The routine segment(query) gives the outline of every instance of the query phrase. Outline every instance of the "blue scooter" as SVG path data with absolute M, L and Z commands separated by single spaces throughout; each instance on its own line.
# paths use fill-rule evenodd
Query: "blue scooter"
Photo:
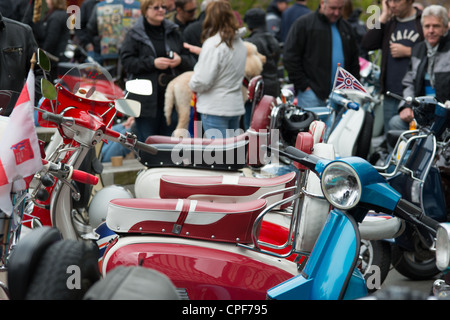
M 388 181 L 391 186 L 403 195 L 405 199 L 420 207 L 426 215 L 440 222 L 448 222 L 448 194 L 445 176 L 448 165 L 448 158 L 447 153 L 450 134 L 448 130 L 450 117 L 450 106 L 438 102 L 434 97 L 428 96 L 404 99 L 394 94 L 389 94 L 400 100 L 404 100 L 413 108 L 418 130 L 412 130 L 388 133 L 388 141 L 392 140 L 396 142 L 394 149 L 388 158 L 384 166 L 375 167 Z M 418 280 L 428 279 L 440 273 L 435 264 L 434 237 L 422 228 L 414 225 L 406 224 L 406 228 L 402 235 L 393 240 L 392 253 L 392 264 L 399 273 L 411 279 Z M 443 166 L 438 163 L 442 160 Z
M 355 299 L 368 295 L 366 283 L 361 273 L 357 268 L 360 248 L 360 235 L 357 224 L 363 220 L 369 209 L 391 214 L 427 229 L 434 234 L 439 226 L 438 222 L 426 216 L 420 208 L 403 199 L 400 193 L 394 190 L 369 162 L 361 158 L 355 157 L 343 158 L 336 160 L 325 160 L 304 153 L 294 148 L 288 147 L 282 154 L 314 171 L 321 179 L 321 184 L 324 195 L 334 208 L 330 213 L 311 254 L 300 274 L 268 290 L 267 295 L 269 299 L 285 300 L 298 299 L 316 300 Z

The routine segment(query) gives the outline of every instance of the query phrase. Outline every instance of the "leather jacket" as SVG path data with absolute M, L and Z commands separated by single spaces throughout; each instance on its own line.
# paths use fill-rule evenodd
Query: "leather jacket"
M 3 17 L 0 12 L 0 90 L 12 90 L 20 93 L 24 85 L 31 65 L 30 61 L 32 57 L 33 53 L 37 51 L 38 46 L 33 35 L 32 29 L 28 25 Z M 9 115 L 16 101 L 12 101 L 9 105 L 6 111 L 3 115 Z M 36 99 L 39 99 L 38 89 L 36 92 Z

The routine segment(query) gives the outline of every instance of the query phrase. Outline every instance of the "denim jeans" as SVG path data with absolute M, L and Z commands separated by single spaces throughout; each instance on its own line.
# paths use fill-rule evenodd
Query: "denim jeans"
M 317 97 L 313 90 L 312 89 L 304 91 L 299 91 L 297 95 L 297 101 L 298 106 L 303 107 L 305 107 L 326 106 L 326 102 Z
M 116 156 L 121 156 L 125 157 L 130 151 L 129 149 L 121 145 L 120 143 L 116 142 L 109 141 L 108 143 L 103 144 L 101 151 L 102 159 L 101 157 L 101 162 L 109 162 L 111 161 L 111 157 Z M 127 130 L 122 124 L 117 124 L 112 127 L 112 129 L 120 133 L 124 134 Z
M 390 119 L 389 124 L 389 129 L 392 130 L 409 130 L 409 123 L 406 122 L 401 119 L 399 115 L 396 115 Z
M 144 142 L 149 136 L 154 135 L 161 135 L 170 136 L 175 129 L 177 124 L 178 118 L 175 108 L 174 107 L 171 117 L 171 124 L 172 125 L 168 126 L 162 109 L 159 109 L 155 117 L 139 117 L 135 119 L 136 127 L 136 134 L 139 141 Z
M 239 134 L 240 128 L 239 124 L 240 116 L 219 116 L 204 114 L 202 114 L 201 119 L 204 132 L 206 138 L 223 138 L 235 136 Z
M 390 129 L 389 123 L 393 117 L 398 115 L 398 106 L 400 102 L 399 100 L 386 95 L 384 95 L 383 107 L 384 119 L 384 131 L 385 135 Z

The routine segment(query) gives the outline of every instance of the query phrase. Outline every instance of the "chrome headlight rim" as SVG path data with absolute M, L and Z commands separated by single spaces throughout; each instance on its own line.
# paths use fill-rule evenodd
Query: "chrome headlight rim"
M 450 223 L 441 223 L 437 231 L 436 236 L 436 266 L 440 271 L 444 271 L 448 269 L 450 264 Z
M 335 207 L 342 210 L 348 210 L 356 206 L 359 202 L 361 198 L 362 185 L 359 176 L 355 170 L 352 166 L 344 162 L 340 161 L 334 161 L 327 165 L 324 169 L 321 176 L 321 185 L 322 191 L 324 195 L 328 202 L 329 202 Z M 357 186 L 357 192 L 356 197 L 351 203 L 344 205 L 340 203 L 335 201 L 332 196 L 329 192 L 327 188 L 327 183 L 325 180 L 330 171 L 333 170 L 339 169 L 339 167 L 345 171 L 349 172 L 355 179 Z

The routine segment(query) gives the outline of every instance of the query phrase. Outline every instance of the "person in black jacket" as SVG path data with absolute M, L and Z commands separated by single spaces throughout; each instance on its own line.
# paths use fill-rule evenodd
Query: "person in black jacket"
M 325 106 L 325 102 L 331 91 L 337 68 L 338 63 L 355 77 L 359 79 L 359 54 L 356 40 L 352 28 L 342 17 L 345 0 L 321 0 L 319 8 L 314 12 L 302 16 L 293 23 L 284 44 L 283 63 L 290 80 L 294 86 L 299 106 Z
M 139 78 L 152 80 L 153 92 L 151 96 L 129 95 L 130 98 L 141 102 L 141 116 L 135 119 L 138 139 L 143 142 L 150 135 L 171 135 L 178 120 L 172 118 L 172 127 L 167 126 L 164 115 L 164 107 L 165 91 L 169 81 L 183 72 L 192 70 L 194 62 L 188 50 L 183 47 L 182 37 L 177 25 L 165 18 L 165 6 L 161 0 L 140 0 L 141 15 L 136 23 L 127 33 L 121 47 L 120 54 L 120 60 L 129 79 Z
M 275 36 L 267 30 L 266 19 L 266 14 L 264 10 L 259 8 L 253 8 L 248 10 L 244 16 L 244 20 L 251 33 L 245 40 L 254 44 L 257 48 L 258 52 L 266 57 L 266 61 L 264 65 L 261 73 L 264 83 L 264 95 L 269 95 L 277 98 L 280 94 L 280 84 L 278 80 L 278 63 L 280 59 L 281 52 L 281 48 L 279 43 Z M 251 109 L 251 103 L 246 103 L 246 113 L 244 119 L 245 130 L 249 127 L 250 123 Z
M 450 99 L 450 57 L 450 37 L 448 33 L 448 15 L 447 11 L 444 7 L 437 5 L 432 5 L 425 8 L 422 14 L 421 21 L 425 40 L 415 45 L 412 49 L 410 66 L 402 81 L 403 87 L 403 97 L 433 96 L 439 101 L 443 103 Z M 408 130 L 409 124 L 414 118 L 417 113 L 413 112 L 411 105 L 409 105 L 404 101 L 400 101 L 398 109 L 399 114 L 390 119 L 389 126 L 391 130 Z
M 263 67 L 262 75 L 264 82 L 264 94 L 276 97 L 278 97 L 280 93 L 280 86 L 277 73 L 281 50 L 279 43 L 271 33 L 267 31 L 265 18 L 266 14 L 264 10 L 258 8 L 254 8 L 247 11 L 244 17 L 244 21 L 247 25 L 251 33 L 245 40 L 254 44 L 257 48 L 259 53 L 266 57 L 266 62 Z
M 2 17 L 0 12 L 0 90 L 11 90 L 18 93 L 12 99 L 5 111 L 0 112 L 1 115 L 7 116 L 11 113 L 19 94 L 23 87 L 30 69 L 32 56 L 37 50 L 38 46 L 35 40 L 31 27 L 17 21 Z M 39 85 L 36 90 L 35 103 L 39 100 L 40 96 Z M 36 83 L 38 83 L 43 74 L 38 75 L 39 68 L 36 72 Z
M 64 56 L 64 52 L 70 36 L 67 24 L 68 16 L 66 9 L 67 5 L 66 0 L 46 0 L 48 11 L 43 19 L 33 25 L 33 29 L 36 40 L 41 48 L 52 55 L 56 57 L 61 61 L 67 60 Z
M 380 82 L 382 93 L 389 91 L 402 96 L 402 86 L 401 82 L 404 76 L 407 71 L 411 55 L 411 48 L 417 43 L 423 40 L 423 33 L 420 21 L 422 12 L 414 8 L 414 0 L 382 0 L 382 8 L 381 13 L 377 21 L 380 25 L 369 30 L 363 38 L 361 44 L 362 49 L 367 51 L 381 49 L 382 52 Z M 389 122 L 392 117 L 396 115 L 399 101 L 392 97 L 385 95 L 383 101 L 384 127 L 385 135 L 389 129 Z
M 100 2 L 100 0 L 84 0 L 80 8 L 80 28 L 75 28 L 75 34 L 79 42 L 80 46 L 85 49 L 87 53 L 97 61 L 102 64 L 103 60 L 100 54 L 100 40 L 99 36 L 95 36 L 89 31 L 87 27 L 90 17 L 94 11 L 96 4 Z

